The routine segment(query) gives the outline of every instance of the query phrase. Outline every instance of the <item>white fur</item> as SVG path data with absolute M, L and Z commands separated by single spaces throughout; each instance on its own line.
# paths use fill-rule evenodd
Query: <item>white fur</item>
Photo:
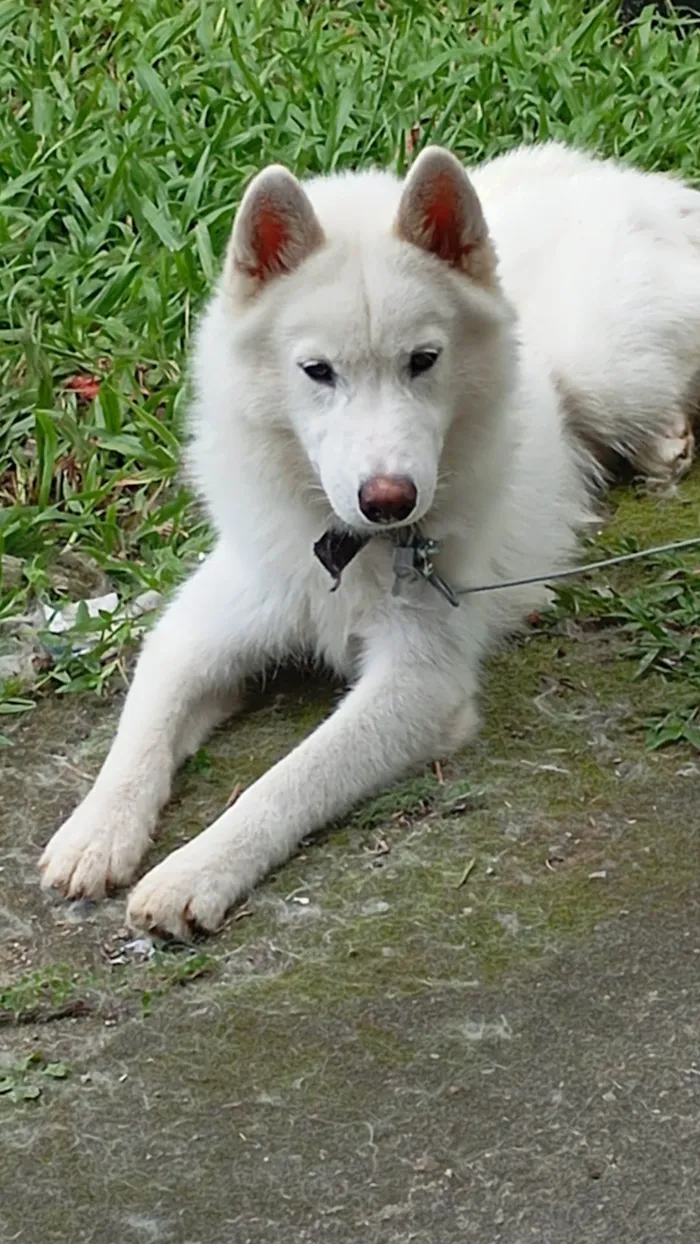
M 360 530 L 368 527 L 357 506 L 358 485 L 374 473 L 408 474 L 415 480 L 425 530 L 444 542 L 437 569 L 456 586 L 551 570 L 568 562 L 588 511 L 591 462 L 563 425 L 562 392 L 594 439 L 621 450 L 639 467 L 666 479 L 686 468 L 691 447 L 683 396 L 700 363 L 700 195 L 667 177 L 645 175 L 551 145 L 515 152 L 476 171 L 472 177 L 499 260 L 500 283 L 490 274 L 488 244 L 475 225 L 473 190 L 459 182 L 468 259 L 441 261 L 405 232 L 426 192 L 427 162 L 407 186 L 379 171 L 309 181 L 305 198 L 279 169 L 253 183 L 238 219 L 222 282 L 202 320 L 194 357 L 195 400 L 189 466 L 219 536 L 215 551 L 176 596 L 144 647 L 112 749 L 90 795 L 52 839 L 43 856 L 44 883 L 70 895 L 102 895 L 108 885 L 129 883 L 150 843 L 176 767 L 235 706 L 245 679 L 290 654 L 309 652 L 355 683 L 336 712 L 197 837 L 147 874 L 130 896 L 131 922 L 185 937 L 193 925 L 212 931 L 236 901 L 312 832 L 414 766 L 463 745 L 476 729 L 479 668 L 485 650 L 543 600 L 540 588 L 467 597 L 456 610 L 423 583 L 393 598 L 389 541 L 375 538 L 347 568 L 335 594 L 311 547 L 335 515 Z M 289 201 L 293 236 L 275 265 L 256 267 L 258 211 L 286 212 Z M 318 357 L 331 360 L 340 378 L 334 390 L 313 384 L 298 364 Z M 411 351 L 428 346 L 443 351 L 433 370 L 411 382 L 406 369 Z

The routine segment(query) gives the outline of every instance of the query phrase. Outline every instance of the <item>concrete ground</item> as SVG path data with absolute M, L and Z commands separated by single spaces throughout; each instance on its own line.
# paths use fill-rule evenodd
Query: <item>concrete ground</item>
M 0 753 L 0 1235 L 1 1244 L 292 1244 L 696 1244 L 700 1236 L 700 894 L 697 882 L 700 761 L 688 748 L 646 751 L 642 721 L 670 692 L 656 677 L 637 681 L 617 631 L 569 624 L 529 636 L 491 663 L 481 740 L 444 768 L 442 785 L 431 771 L 411 779 L 313 843 L 260 889 L 219 936 L 190 950 L 153 947 L 123 928 L 123 896 L 101 905 L 53 903 L 39 892 L 35 867 L 41 844 L 83 793 L 107 746 L 119 704 L 67 697 L 46 702 L 14 728 L 14 746 Z M 249 782 L 327 712 L 336 689 L 291 677 L 281 680 L 199 754 L 182 777 L 151 862 L 213 818 L 236 782 Z M 622 499 L 617 529 L 673 538 L 697 523 L 697 480 L 676 501 Z

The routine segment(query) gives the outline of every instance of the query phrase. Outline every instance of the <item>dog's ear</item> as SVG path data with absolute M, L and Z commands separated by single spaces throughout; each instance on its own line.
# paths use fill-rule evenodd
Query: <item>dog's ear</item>
M 487 227 L 478 196 L 460 162 L 450 152 L 438 147 L 427 147 L 418 157 L 410 170 L 405 183 L 395 224 L 395 231 L 400 238 L 438 257 L 482 285 L 491 285 L 495 270 L 495 256 L 489 240 Z
M 322 244 L 324 236 L 311 204 L 301 185 L 285 167 L 272 165 L 257 175 L 249 185 L 236 216 L 225 262 L 224 281 L 229 291 L 247 296 L 254 294 L 271 278 L 293 271 L 314 250 Z

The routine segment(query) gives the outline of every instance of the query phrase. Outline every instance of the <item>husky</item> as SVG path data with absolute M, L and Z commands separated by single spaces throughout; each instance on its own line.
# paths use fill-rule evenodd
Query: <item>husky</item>
M 519 580 L 567 567 L 611 461 L 626 461 L 635 473 L 671 485 L 690 467 L 700 390 L 700 193 L 666 175 L 650 175 L 555 144 L 517 150 L 468 173 L 453 154 L 433 146 L 419 154 L 404 181 L 385 171 L 367 171 L 299 181 L 282 166 L 268 166 L 252 180 L 237 212 L 219 284 L 199 326 L 194 352 L 189 471 L 216 532 L 216 547 L 175 596 L 145 642 L 111 750 L 88 796 L 51 839 L 41 858 L 44 885 L 68 897 L 99 897 L 132 881 L 149 846 L 177 768 L 218 724 L 240 708 L 245 683 L 271 665 L 306 655 L 328 667 L 351 686 L 335 712 L 200 834 L 147 873 L 131 892 L 126 916 L 132 925 L 183 939 L 219 928 L 228 911 L 271 869 L 284 863 L 302 839 L 412 769 L 465 746 L 477 730 L 480 670 L 486 653 L 545 601 L 546 587 L 533 585 L 469 594 L 469 588 Z

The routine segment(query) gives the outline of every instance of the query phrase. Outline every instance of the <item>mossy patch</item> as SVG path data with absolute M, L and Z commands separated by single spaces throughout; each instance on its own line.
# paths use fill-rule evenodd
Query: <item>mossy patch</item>
M 696 465 L 690 476 L 672 491 L 664 493 L 655 493 L 646 488 L 616 487 L 609 495 L 602 539 L 604 543 L 635 537 L 641 547 L 659 545 L 671 541 L 694 538 L 700 534 L 700 471 Z

